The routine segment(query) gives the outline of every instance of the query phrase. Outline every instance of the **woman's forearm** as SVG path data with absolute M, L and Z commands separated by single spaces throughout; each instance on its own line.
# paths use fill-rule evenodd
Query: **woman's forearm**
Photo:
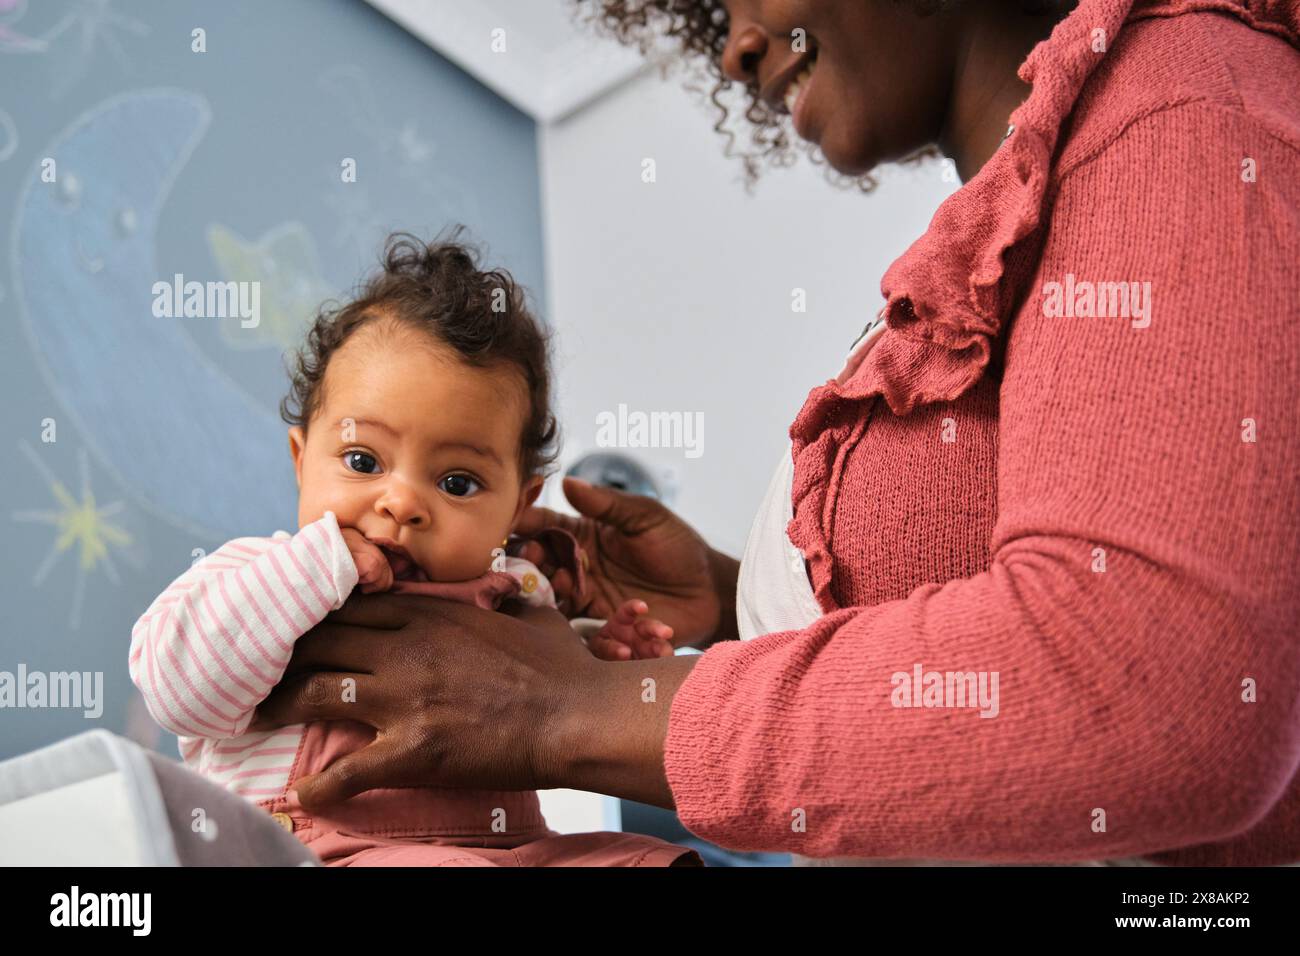
M 573 693 L 556 711 L 556 725 L 548 736 L 548 785 L 586 790 L 667 808 L 675 806 L 664 769 L 664 747 L 673 697 L 699 657 L 690 655 L 628 662 L 593 661 L 571 685 Z

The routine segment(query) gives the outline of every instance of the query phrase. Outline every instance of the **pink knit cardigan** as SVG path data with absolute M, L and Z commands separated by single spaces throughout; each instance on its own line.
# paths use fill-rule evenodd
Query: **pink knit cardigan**
M 793 542 L 805 553 L 823 617 L 806 629 L 713 646 L 673 700 L 664 764 L 682 822 L 698 835 L 729 847 L 833 856 L 1001 861 L 1071 861 L 1147 855 L 1166 863 L 1270 863 L 1300 859 L 1300 280 L 1300 15 L 1294 2 L 1083 0 L 1020 68 L 1033 92 L 1011 118 L 1016 129 L 982 170 L 939 208 L 929 229 L 884 275 L 888 330 L 851 379 L 814 388 L 793 424 Z M 999 675 L 997 716 L 989 719 L 953 694 L 948 672 Z M 916 670 L 944 675 L 935 696 L 899 697 Z

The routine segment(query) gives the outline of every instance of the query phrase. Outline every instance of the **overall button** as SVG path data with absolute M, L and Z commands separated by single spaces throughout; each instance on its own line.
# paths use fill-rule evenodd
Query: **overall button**
M 294 826 L 293 819 L 289 814 L 282 812 L 271 813 L 272 819 L 288 832 L 293 832 Z

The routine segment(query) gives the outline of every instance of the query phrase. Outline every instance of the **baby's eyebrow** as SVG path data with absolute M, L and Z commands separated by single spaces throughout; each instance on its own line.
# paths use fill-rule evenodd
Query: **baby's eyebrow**
M 344 417 L 335 423 L 335 427 L 342 427 L 350 425 L 355 426 L 359 426 L 363 425 L 377 428 L 395 436 L 398 434 L 392 427 L 381 421 L 367 418 L 358 418 Z
M 500 457 L 494 449 L 462 441 L 450 441 L 436 444 L 434 449 L 451 448 L 457 448 L 469 451 L 494 462 L 500 466 L 505 467 Z
M 448 441 L 436 443 L 433 447 L 435 451 L 447 448 L 465 450 L 496 463 L 499 467 L 504 467 L 504 463 L 499 455 L 494 449 L 465 441 Z M 367 418 L 350 418 L 346 417 L 341 419 L 336 424 L 336 428 L 349 424 L 356 426 L 367 426 L 377 428 L 397 437 L 397 433 L 392 427 L 381 421 Z

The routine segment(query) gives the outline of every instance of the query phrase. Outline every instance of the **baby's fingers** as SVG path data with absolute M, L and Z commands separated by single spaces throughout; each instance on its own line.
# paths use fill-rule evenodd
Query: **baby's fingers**
M 641 618 L 634 626 L 638 640 L 636 649 L 638 658 L 652 658 L 672 656 L 675 651 L 671 642 L 674 632 L 670 626 L 654 618 Z
M 674 633 L 673 628 L 660 620 L 653 618 L 641 617 L 633 625 L 637 634 L 647 640 L 658 638 L 670 641 Z
M 648 610 L 648 606 L 645 602 L 638 599 L 633 599 L 624 602 L 618 607 L 610 620 L 615 624 L 622 626 L 633 626 Z
M 364 555 L 356 560 L 358 572 L 358 581 L 364 594 L 388 590 L 393 585 L 393 576 L 391 567 L 381 552 L 374 555 Z
M 631 659 L 633 655 L 632 649 L 625 643 L 603 632 L 591 636 L 588 640 L 588 647 L 592 654 L 599 659 L 610 661 L 625 661 Z

